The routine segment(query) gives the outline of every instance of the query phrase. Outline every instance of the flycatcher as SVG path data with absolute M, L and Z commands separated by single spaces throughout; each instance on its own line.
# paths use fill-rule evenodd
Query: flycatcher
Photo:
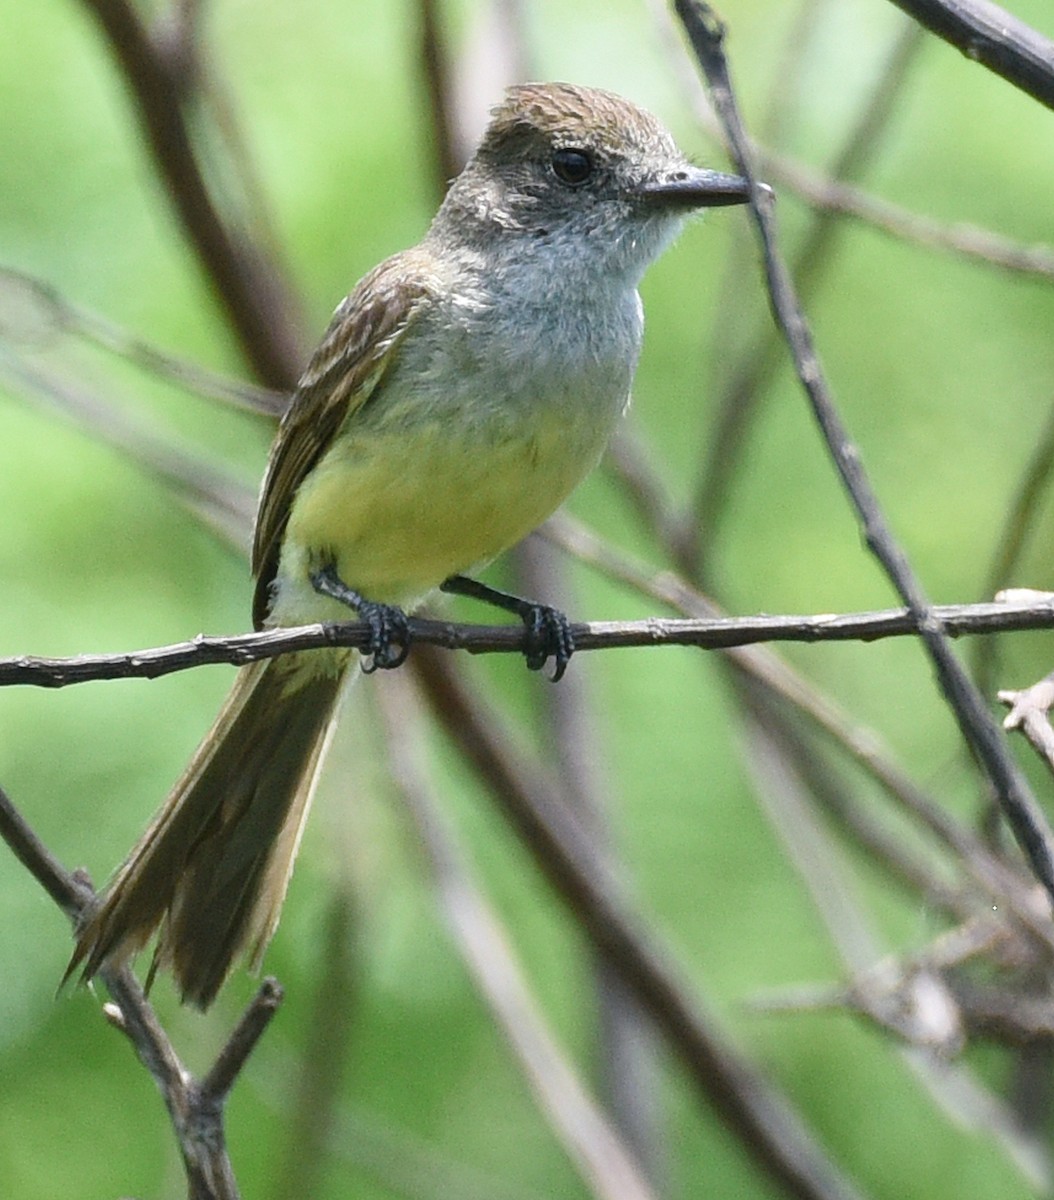
M 475 155 L 453 184 L 421 244 L 381 263 L 340 304 L 281 421 L 262 487 L 252 553 L 256 628 L 345 619 L 350 606 L 372 629 L 368 655 L 337 649 L 283 656 L 243 667 L 219 715 L 171 795 L 84 921 L 69 970 L 89 978 L 104 964 L 124 961 L 157 934 L 154 966 L 172 970 L 184 1000 L 205 1009 L 242 951 L 257 965 L 276 925 L 343 684 L 350 673 L 400 664 L 408 648 L 405 615 L 438 588 L 491 600 L 519 614 L 527 626 L 527 664 L 538 669 L 551 657 L 559 678 L 573 649 L 566 620 L 554 610 L 496 592 L 466 577 L 543 522 L 597 462 L 628 400 L 642 335 L 641 276 L 694 209 L 746 202 L 749 190 L 744 179 L 694 167 L 654 117 L 612 93 L 558 83 L 515 86 L 494 113 Z

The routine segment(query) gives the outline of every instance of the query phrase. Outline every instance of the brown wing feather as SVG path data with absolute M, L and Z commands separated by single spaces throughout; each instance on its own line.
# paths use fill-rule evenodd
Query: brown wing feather
M 253 606 L 254 627 L 260 628 L 267 613 L 270 586 L 278 565 L 281 543 L 293 498 L 301 483 L 328 448 L 343 422 L 364 404 L 377 387 L 390 360 L 391 352 L 433 290 L 427 262 L 418 261 L 417 252 L 410 251 L 391 257 L 365 276 L 339 307 L 297 387 L 275 439 L 262 487 L 254 534 L 252 568 L 256 583 Z

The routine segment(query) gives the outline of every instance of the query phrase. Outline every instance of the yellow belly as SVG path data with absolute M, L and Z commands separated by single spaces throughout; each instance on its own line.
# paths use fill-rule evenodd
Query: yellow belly
M 553 413 L 532 421 L 530 432 L 507 430 L 504 435 L 452 433 L 440 422 L 425 421 L 399 431 L 345 431 L 305 480 L 294 500 L 284 540 L 271 623 L 282 625 L 348 616 L 335 602 L 313 594 L 307 576 L 327 561 L 335 562 L 340 579 L 367 598 L 411 607 L 449 577 L 484 564 L 545 520 L 598 460 L 609 428 L 575 428 Z

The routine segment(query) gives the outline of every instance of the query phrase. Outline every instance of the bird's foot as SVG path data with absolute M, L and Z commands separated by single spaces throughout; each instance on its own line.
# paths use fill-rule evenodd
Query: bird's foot
M 542 670 L 551 658 L 553 663 L 552 683 L 562 679 L 575 648 L 570 622 L 564 613 L 552 607 L 509 594 L 464 576 L 457 575 L 451 577 L 441 585 L 441 591 L 468 596 L 515 614 L 523 621 L 525 629 L 524 656 L 529 670 Z
M 378 669 L 393 669 L 405 662 L 410 650 L 411 640 L 407 615 L 401 608 L 369 600 L 343 582 L 337 574 L 335 566 L 331 564 L 313 573 L 309 579 L 315 590 L 344 604 L 355 611 L 359 617 L 369 628 L 370 634 L 368 645 L 363 651 L 364 659 L 363 672 L 369 674 Z

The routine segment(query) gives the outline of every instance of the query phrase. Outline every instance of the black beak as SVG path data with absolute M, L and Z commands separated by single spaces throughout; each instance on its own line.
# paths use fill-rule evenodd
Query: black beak
M 746 203 L 750 198 L 750 189 L 748 181 L 741 177 L 687 165 L 682 168 L 642 184 L 638 189 L 638 195 L 649 201 L 679 207 L 708 207 L 725 206 Z

